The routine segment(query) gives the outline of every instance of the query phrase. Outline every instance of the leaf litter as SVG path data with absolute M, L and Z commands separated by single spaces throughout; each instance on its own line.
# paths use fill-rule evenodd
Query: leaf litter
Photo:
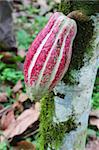
M 38 120 L 40 113 L 39 108 L 40 110 L 40 106 L 39 103 L 37 103 L 29 109 L 24 110 L 21 114 L 22 115 L 20 115 L 15 119 L 16 120 L 12 122 L 8 127 L 8 128 L 3 131 L 3 135 L 5 135 L 0 137 L 1 141 L 5 140 L 5 138 L 7 139 L 12 138 L 17 135 L 21 134 L 31 125 L 36 121 Z

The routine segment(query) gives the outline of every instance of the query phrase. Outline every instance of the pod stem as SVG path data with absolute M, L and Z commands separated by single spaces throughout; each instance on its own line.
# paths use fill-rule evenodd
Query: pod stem
M 86 22 L 89 21 L 89 17 L 85 15 L 83 11 L 78 10 L 70 12 L 67 16 L 71 18 L 82 22 Z

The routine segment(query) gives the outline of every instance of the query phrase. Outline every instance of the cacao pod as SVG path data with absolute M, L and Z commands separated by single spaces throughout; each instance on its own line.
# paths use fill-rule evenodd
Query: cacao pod
M 76 22 L 68 17 L 59 12 L 55 12 L 50 18 L 47 24 L 41 32 L 39 33 L 30 47 L 28 52 L 26 58 L 24 65 L 24 73 L 26 88 L 28 95 L 31 99 L 40 99 L 47 91 L 51 91 L 62 78 L 67 70 L 70 62 L 72 51 L 72 47 L 73 41 L 75 37 L 77 30 Z

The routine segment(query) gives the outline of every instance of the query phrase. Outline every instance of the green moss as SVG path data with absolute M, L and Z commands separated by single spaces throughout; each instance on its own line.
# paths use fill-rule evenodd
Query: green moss
M 93 41 L 92 42 L 93 30 L 92 22 L 91 20 L 87 22 L 82 23 L 84 22 L 76 21 L 77 23 L 77 34 L 73 44 L 72 52 L 73 51 L 71 60 L 69 68 L 67 72 L 66 73 L 66 74 L 63 79 L 64 81 L 65 82 L 69 84 L 72 84 L 76 82 L 75 78 L 73 77 L 71 72 L 73 72 L 73 70 L 79 70 L 84 64 L 84 57 L 86 53 L 88 57 L 88 60 L 86 61 L 90 60 L 90 59 L 92 55 L 92 47 L 91 45 Z
M 39 140 L 40 150 L 46 150 L 48 146 L 49 147 L 51 148 L 49 149 L 53 149 L 54 146 L 55 150 L 56 150 L 61 146 L 63 138 L 64 138 L 64 134 L 67 133 L 76 128 L 76 124 L 75 123 L 74 118 L 72 115 L 66 122 L 58 123 L 53 122 L 53 116 L 55 115 L 54 113 L 55 109 L 54 106 L 54 102 L 53 93 L 48 94 L 50 95 L 47 94 L 46 96 L 42 98 L 41 103 L 41 112 L 40 119 L 39 136 Z
M 99 0 L 92 0 L 88 1 L 78 0 L 61 0 L 61 4 L 59 6 L 59 11 L 63 12 L 66 16 L 69 12 L 76 10 L 80 10 L 84 12 L 85 14 L 89 16 L 94 14 L 98 12 L 99 10 Z
M 70 84 L 78 83 L 74 77 L 74 75 L 70 72 L 78 71 L 84 64 L 84 57 L 86 53 L 87 55 L 89 60 L 92 55 L 92 45 L 91 47 L 92 42 L 93 32 L 93 28 L 94 28 L 92 24 L 93 24 L 92 20 L 84 22 L 81 21 L 80 22 L 79 19 L 75 20 L 77 24 L 77 34 L 73 43 L 73 51 L 71 60 L 70 65 L 68 71 L 64 77 L 63 79 L 65 83 Z M 83 1 L 79 1 L 67 0 L 63 0 L 60 5 L 60 11 L 67 15 L 70 12 L 75 10 L 79 10 L 83 11 L 86 15 L 90 15 L 96 12 L 94 9 L 96 8 L 97 9 L 96 3 L 98 2 L 96 1 L 89 1 L 91 2 Z
M 73 6 L 73 10 L 80 10 L 84 12 L 85 14 L 89 16 L 94 14 L 99 11 L 99 0 L 87 0 L 89 1 L 85 0 L 86 1 L 78 0 L 80 1 L 76 0 L 71 0 L 72 6 Z
M 71 4 L 70 0 L 61 0 L 61 2 L 59 6 L 59 11 L 63 12 L 66 16 L 69 12 L 70 14 L 71 8 Z
M 49 129 L 52 122 L 53 117 L 52 117 L 54 113 L 54 104 L 53 93 L 49 94 L 48 96 L 48 94 L 41 99 L 41 110 L 40 114 L 41 112 L 40 117 L 40 125 L 39 130 L 40 130 L 39 132 L 40 136 L 39 140 L 40 144 L 40 150 L 45 150 L 48 144 L 47 141 L 47 135 L 48 129 Z

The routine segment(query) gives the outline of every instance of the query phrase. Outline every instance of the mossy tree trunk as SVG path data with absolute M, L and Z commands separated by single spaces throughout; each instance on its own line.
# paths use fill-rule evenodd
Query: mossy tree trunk
M 55 87 L 54 92 L 56 96 L 54 97 L 55 103 L 55 113 L 54 122 L 61 123 L 65 122 L 71 117 L 75 118 L 74 121 L 76 124 L 76 128 L 72 128 L 68 130 L 70 132 L 66 132 L 63 139 L 62 144 L 59 150 L 85 150 L 86 133 L 88 122 L 88 118 L 91 107 L 91 99 L 94 83 L 96 76 L 98 66 L 99 56 L 98 58 L 99 52 L 99 37 L 98 39 L 99 33 L 99 14 L 95 15 L 98 10 L 97 5 L 98 1 L 82 1 L 62 0 L 60 7 L 60 11 L 61 11 L 66 14 L 66 15 L 72 11 L 79 10 L 87 16 L 89 17 L 89 20 L 83 20 L 83 18 L 77 18 L 77 16 L 74 17 L 77 23 L 78 30 L 77 31 L 77 35 L 74 42 L 73 49 L 73 53 L 72 58 L 69 69 L 62 81 Z M 57 135 L 58 137 L 58 132 Z
M 76 20 L 77 26 L 77 34 L 73 46 L 73 52 L 72 57 L 69 68 L 62 80 L 54 89 L 54 93 L 55 94 L 51 93 L 42 98 L 41 103 L 40 130 L 39 128 L 40 134 L 39 132 L 40 138 L 40 150 L 85 150 L 86 133 L 88 122 L 88 118 L 91 107 L 91 101 L 92 93 L 98 67 L 98 63 L 99 57 L 98 58 L 99 40 L 98 36 L 99 34 L 99 14 L 95 14 L 98 12 L 98 7 L 97 5 L 98 1 L 86 1 L 66 0 L 62 0 L 59 8 L 61 12 L 62 12 L 66 15 L 73 11 L 79 10 L 81 12 L 79 16 L 78 12 L 72 14 L 72 18 Z

